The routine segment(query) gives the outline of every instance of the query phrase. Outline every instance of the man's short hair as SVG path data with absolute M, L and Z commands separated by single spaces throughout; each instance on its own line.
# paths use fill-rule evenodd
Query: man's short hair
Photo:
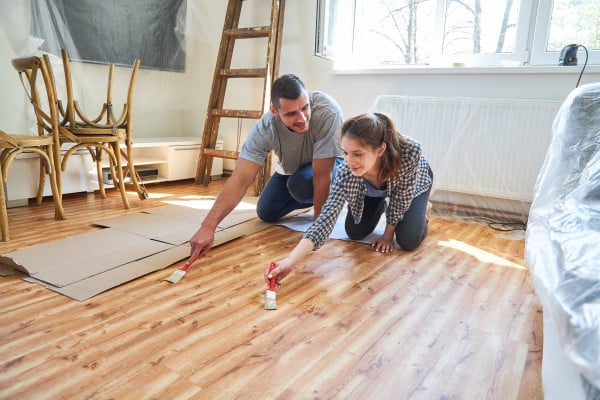
M 271 88 L 271 102 L 276 108 L 280 108 L 280 99 L 283 98 L 291 100 L 295 100 L 299 98 L 302 93 L 306 93 L 306 89 L 304 84 L 295 74 L 287 74 L 281 76 L 274 81 Z

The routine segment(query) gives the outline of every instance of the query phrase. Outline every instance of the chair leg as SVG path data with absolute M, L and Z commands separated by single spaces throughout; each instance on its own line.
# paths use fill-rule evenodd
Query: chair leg
M 49 177 L 55 208 L 55 219 L 60 220 L 65 220 L 66 218 L 62 202 L 62 193 L 59 191 L 57 181 L 57 176 L 60 175 L 61 171 L 54 168 L 53 152 L 51 148 L 47 148 L 46 154 L 48 155 L 49 167 L 47 170 Z M 40 178 L 45 181 L 45 176 Z M 43 191 L 43 184 L 42 189 Z
M 95 157 L 98 182 L 99 190 L 102 199 L 106 199 L 106 194 L 102 172 L 102 148 L 95 148 Z M 109 169 L 113 178 L 113 183 L 115 179 L 113 164 L 109 155 Z
M 9 241 L 8 217 L 6 200 L 5 193 L 3 173 L 2 168 L 0 168 L 0 223 L 1 239 L 5 242 Z
M 133 186 L 137 193 L 140 200 L 144 200 L 149 197 L 145 187 L 138 179 L 138 176 L 134 166 L 131 146 L 127 146 L 127 152 L 123 155 L 126 157 L 127 165 Z
M 58 193 L 60 193 L 62 198 L 62 172 L 63 172 L 61 155 L 60 148 L 61 147 L 60 142 L 54 141 L 51 152 L 52 152 L 53 170 L 54 168 L 57 188 Z
M 116 160 L 116 173 L 118 177 L 118 184 L 124 206 L 127 209 L 131 209 L 128 201 L 127 196 L 124 180 L 123 172 L 123 168 L 121 160 L 121 156 L 120 147 L 118 142 L 112 142 L 111 144 Z
M 36 196 L 36 203 L 38 205 L 42 205 L 44 186 L 45 188 L 45 181 L 46 167 L 44 163 L 44 160 L 40 157 L 38 188 L 38 190 Z M 54 164 L 50 164 L 49 168 L 54 168 Z

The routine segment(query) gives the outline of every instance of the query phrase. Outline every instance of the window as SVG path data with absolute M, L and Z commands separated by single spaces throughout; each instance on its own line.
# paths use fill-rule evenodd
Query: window
M 523 65 L 558 65 L 562 48 L 570 44 L 576 44 L 578 63 L 600 64 L 600 1 L 580 0 L 339 0 L 318 0 L 316 47 L 316 54 L 334 59 L 344 66 L 357 67 L 413 65 L 449 66 L 454 65 L 484 66 Z

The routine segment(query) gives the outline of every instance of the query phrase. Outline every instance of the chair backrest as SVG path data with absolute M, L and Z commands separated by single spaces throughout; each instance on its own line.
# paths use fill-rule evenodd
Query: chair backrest
M 27 96 L 32 104 L 38 127 L 38 133 L 40 136 L 49 135 L 53 137 L 55 143 L 59 145 L 60 130 L 55 87 L 48 65 L 48 60 L 43 57 L 31 56 L 33 57 L 17 58 L 12 60 L 12 65 L 17 71 L 21 82 Z
M 75 99 L 73 88 L 73 80 L 71 70 L 70 57 L 67 49 L 63 48 L 61 51 L 65 81 L 67 99 L 63 125 L 67 125 L 73 127 L 79 125 L 85 125 L 89 127 L 102 128 L 116 127 L 125 128 L 131 133 L 131 107 L 135 82 L 140 64 L 139 58 L 134 61 L 127 91 L 126 102 L 123 106 L 123 110 L 121 114 L 118 118 L 114 115 L 112 102 L 113 80 L 115 65 L 110 63 L 108 78 L 106 96 L 106 100 L 97 116 L 93 117 L 88 117 L 79 107 L 77 99 Z

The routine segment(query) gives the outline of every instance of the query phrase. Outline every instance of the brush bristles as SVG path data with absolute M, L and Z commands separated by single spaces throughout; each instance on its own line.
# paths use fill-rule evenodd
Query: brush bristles
M 276 293 L 275 291 L 267 290 L 265 294 L 265 304 L 264 308 L 267 310 L 273 310 L 277 309 L 276 300 Z
M 179 270 L 175 270 L 165 281 L 167 281 L 171 283 L 176 283 L 180 281 L 186 273 L 186 271 L 184 271 L 177 269 Z

